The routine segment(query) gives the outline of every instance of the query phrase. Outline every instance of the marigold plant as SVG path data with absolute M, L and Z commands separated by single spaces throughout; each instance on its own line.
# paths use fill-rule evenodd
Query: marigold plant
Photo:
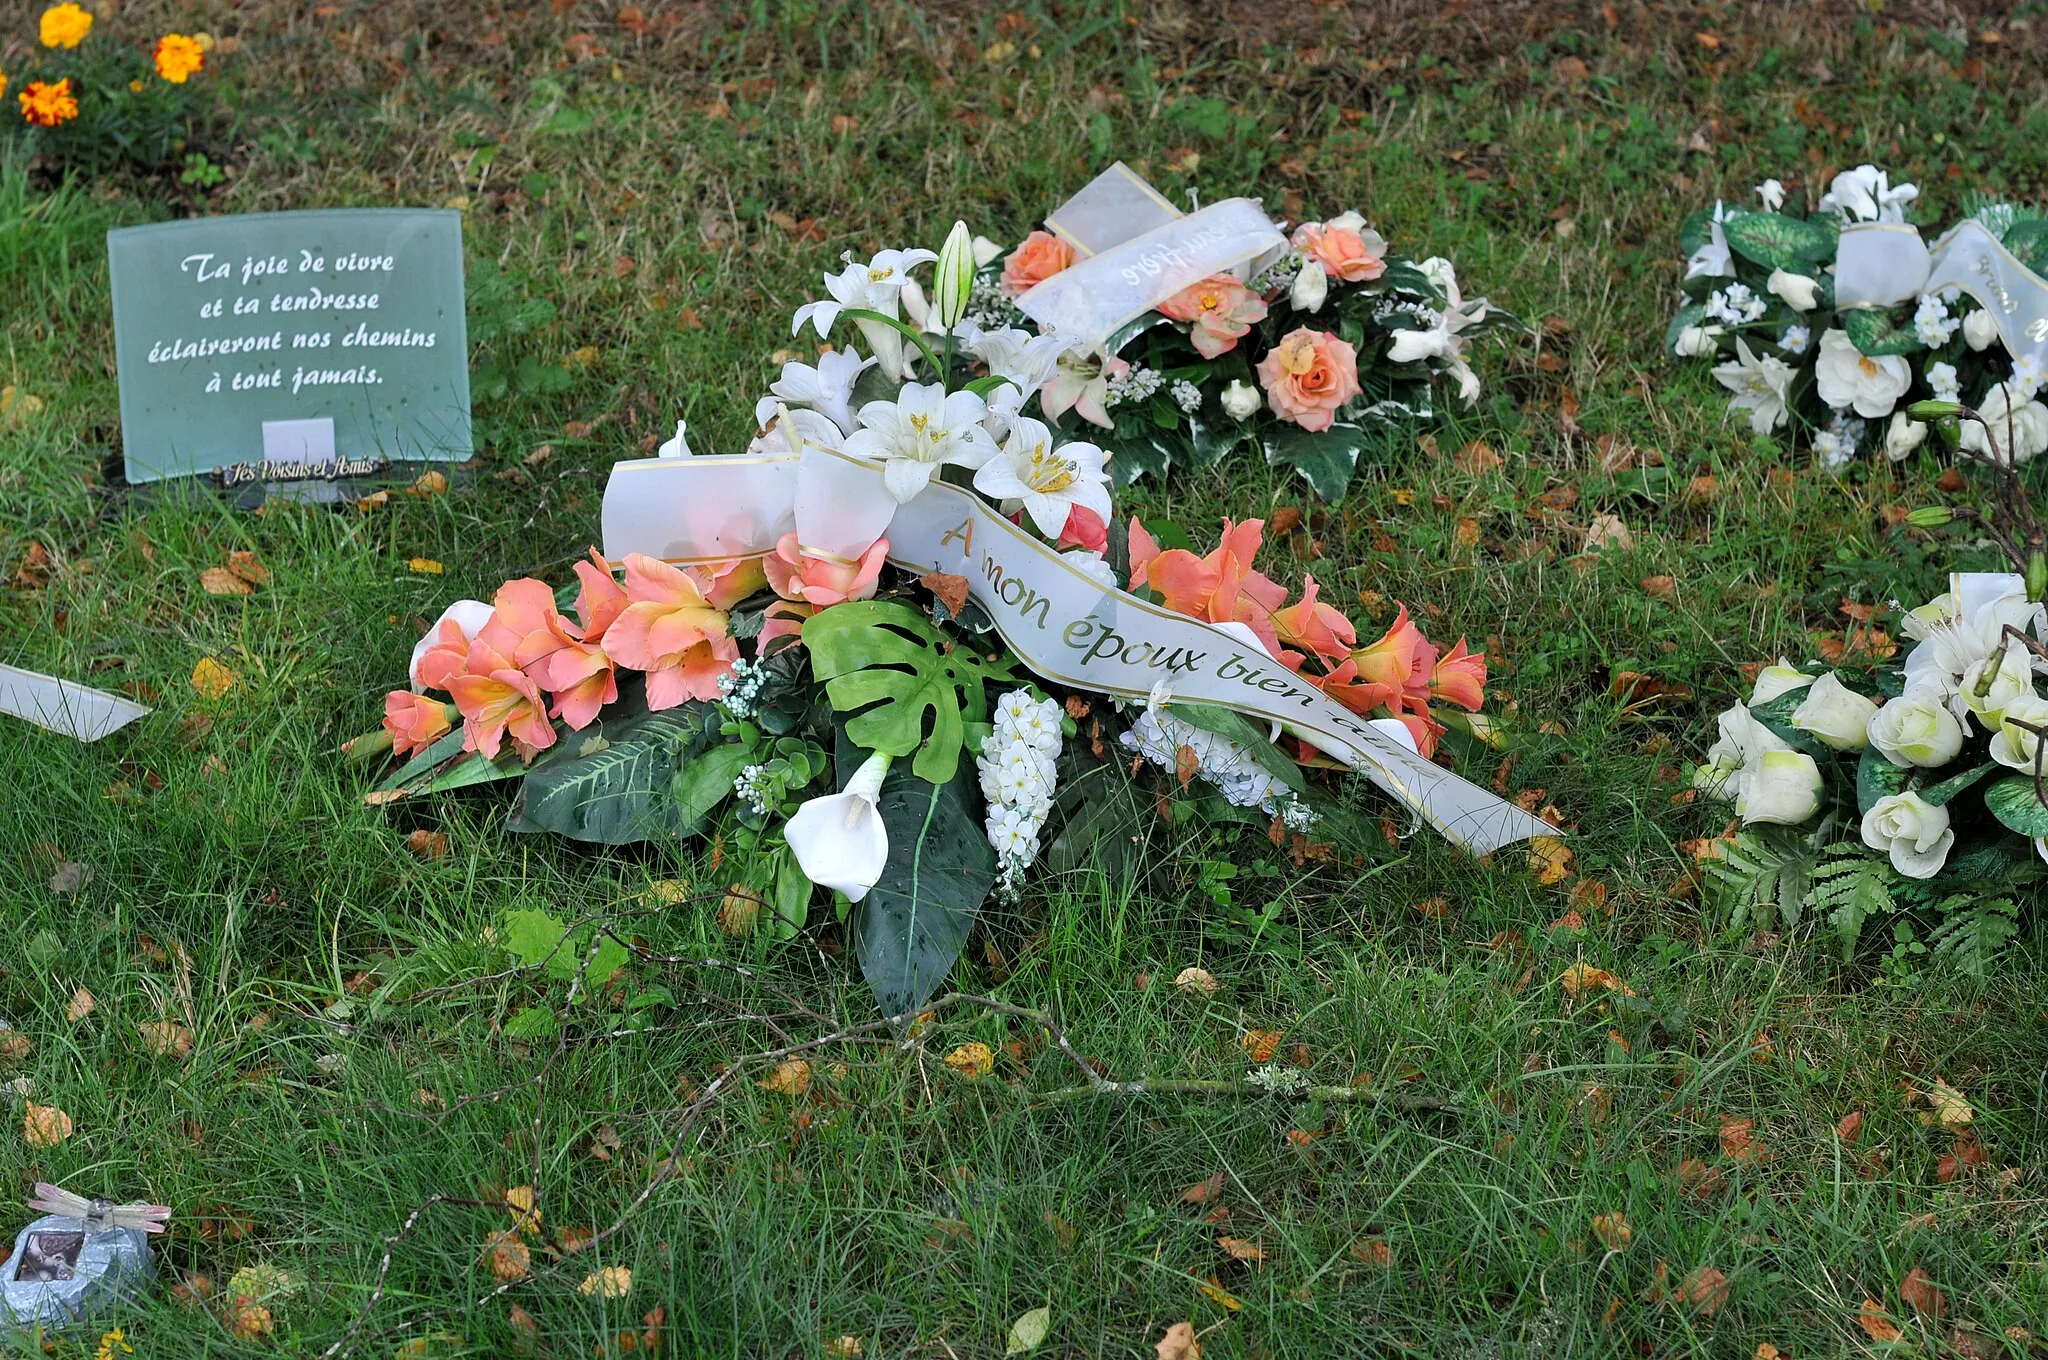
M 48 8 L 41 17 L 38 34 L 42 45 L 47 48 L 75 49 L 89 35 L 94 23 L 94 15 L 77 4 L 67 2 Z
M 101 31 L 104 26 L 91 10 L 69 0 L 42 10 L 36 32 L 40 45 L 33 68 L 12 72 L 20 121 L 0 134 L 22 139 L 31 164 L 46 173 L 100 175 L 124 168 L 154 174 L 182 160 L 188 167 L 185 183 L 211 184 L 220 176 L 196 145 L 209 123 L 204 84 L 193 79 L 205 70 L 214 42 L 207 33 L 122 36 Z M 194 180 L 190 168 L 195 161 L 214 176 Z M 0 98 L 10 90 L 9 75 L 0 72 Z
M 158 42 L 153 59 L 158 74 L 164 79 L 176 84 L 183 84 L 194 74 L 203 69 L 205 61 L 205 48 L 199 40 L 187 35 L 167 32 Z

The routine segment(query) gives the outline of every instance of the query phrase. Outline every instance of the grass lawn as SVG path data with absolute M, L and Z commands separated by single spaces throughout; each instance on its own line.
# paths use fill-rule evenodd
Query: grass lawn
M 1048 1355 L 1146 1355 L 1170 1323 L 1192 1321 L 1205 1356 L 1825 1356 L 1874 1346 L 1924 1355 L 2048 1355 L 2048 1176 L 2048 934 L 2038 908 L 1988 979 L 1957 977 L 1878 930 L 1846 961 L 1824 922 L 1736 933 L 1701 908 L 1683 842 L 1720 832 L 1727 813 L 1673 796 L 1752 664 L 1850 627 L 1842 605 L 1927 598 L 1947 570 L 1995 565 L 1955 531 L 1907 532 L 1888 511 L 1943 499 L 1932 459 L 1830 476 L 1724 419 L 1711 379 L 1661 357 L 1685 212 L 1771 176 L 1812 181 L 1870 159 L 1923 186 L 1926 220 L 1950 221 L 1969 188 L 2048 198 L 2048 5 L 1805 4 L 968 5 L 242 4 L 131 0 L 105 21 L 126 35 L 177 23 L 236 38 L 215 60 L 234 124 L 203 146 L 225 183 L 51 182 L 13 155 L 0 164 L 0 382 L 30 396 L 0 426 L 0 660 L 148 695 L 156 714 L 96 746 L 0 726 L 0 1015 L 10 1022 L 0 1172 L 13 1199 L 38 1179 L 175 1206 L 161 1293 L 123 1319 L 137 1354 L 997 1356 L 1017 1315 L 1049 1304 Z M 989 920 L 953 985 L 1055 1018 L 1077 1049 L 1118 1077 L 1234 1077 L 1267 1042 L 1316 1080 L 1419 1101 L 1032 1100 L 1073 1076 L 1036 1021 L 968 1004 L 941 1010 L 908 1045 L 868 1031 L 801 1051 L 805 1072 L 756 1060 L 874 1020 L 872 999 L 832 928 L 780 949 L 720 932 L 718 866 L 693 852 L 606 853 L 509 832 L 491 790 L 371 809 L 339 742 L 374 725 L 413 641 L 444 602 L 525 573 L 561 578 L 595 536 L 606 471 L 687 419 L 700 451 L 739 448 L 798 306 L 842 250 L 937 242 L 956 215 L 1005 242 L 1118 156 L 1173 195 L 1258 194 L 1289 215 L 1361 208 L 1402 252 L 1453 257 L 1463 284 L 1531 320 L 1535 334 L 1479 356 L 1487 395 L 1430 440 L 1389 436 L 1337 508 L 1252 461 L 1125 495 L 1128 508 L 1188 525 L 1301 510 L 1270 557 L 1383 625 L 1406 599 L 1436 635 L 1484 640 L 1517 731 L 1513 761 L 1466 772 L 1559 813 L 1574 852 L 1569 878 L 1545 884 L 1518 849 L 1480 865 L 1427 836 L 1369 847 L 1362 865 L 1293 864 L 1259 839 L 1162 832 L 1142 880 L 1052 879 Z M 234 510 L 203 486 L 122 487 L 103 232 L 172 215 L 372 204 L 465 208 L 480 459 L 449 491 L 371 508 Z M 647 952 L 630 971 L 674 997 L 630 1028 L 604 999 L 580 1005 L 558 1041 L 514 1042 L 499 1025 L 556 985 L 506 977 L 495 931 L 518 908 L 617 921 Z M 301 1282 L 260 1327 L 229 1298 L 231 1276 L 264 1263 Z M 250 595 L 209 595 L 199 577 L 245 549 L 270 571 Z M 56 1148 L 24 1140 L 24 1097 L 67 1111 L 75 1131 Z M 940 1058 L 972 1039 L 997 1051 L 994 1077 L 962 1082 Z M 1975 1109 L 1964 1133 L 1912 1097 L 1941 1079 Z M 1634 990 L 1572 1001 L 1558 979 L 1582 962 Z M 505 1191 L 533 1187 L 539 1232 L 517 1239 Z M 1583 551 L 1599 514 L 1625 522 L 1634 546 Z M 236 677 L 217 700 L 189 682 L 202 657 Z M 1170 984 L 1192 964 L 1221 981 L 1206 1000 Z M 90 1356 L 98 1332 L 57 1339 L 51 1355 Z M 588 1280 L 606 1267 L 631 1272 L 622 1298 Z

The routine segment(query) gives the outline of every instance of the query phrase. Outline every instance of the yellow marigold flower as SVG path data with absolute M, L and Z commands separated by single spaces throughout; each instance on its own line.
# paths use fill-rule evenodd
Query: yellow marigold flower
M 8 79 L 4 73 L 0 73 L 0 97 L 3 97 L 8 83 Z
M 89 33 L 94 23 L 94 14 L 67 0 L 46 10 L 40 18 L 40 40 L 45 47 L 71 49 L 77 47 Z
M 54 128 L 77 117 L 79 110 L 78 102 L 72 92 L 70 80 L 66 77 L 55 82 L 31 81 L 21 92 L 18 98 L 24 117 L 29 123 L 48 128 Z
M 202 69 L 205 61 L 204 51 L 198 42 L 190 36 L 171 32 L 160 39 L 153 54 L 157 72 L 164 79 L 173 83 L 183 83 L 194 73 Z

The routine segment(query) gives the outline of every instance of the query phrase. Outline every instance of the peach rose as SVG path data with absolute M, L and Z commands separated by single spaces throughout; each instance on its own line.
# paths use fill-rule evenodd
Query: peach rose
M 775 552 L 763 559 L 767 579 L 774 592 L 786 601 L 805 603 L 818 608 L 872 597 L 889 548 L 887 538 L 878 539 L 860 559 L 847 559 L 799 547 L 796 531 L 789 532 L 778 541 Z
M 1300 328 L 1285 336 L 1257 366 L 1257 373 L 1271 409 L 1283 419 L 1290 420 L 1310 431 L 1325 431 L 1332 425 L 1337 408 L 1360 393 L 1354 348 L 1331 333 Z
M 1075 260 L 1070 244 L 1050 232 L 1039 230 L 1030 233 L 1008 256 L 1001 277 L 1001 286 L 1004 292 L 1012 297 L 1019 296 L 1046 279 L 1068 268 Z
M 1365 282 L 1379 278 L 1385 271 L 1386 241 L 1378 233 L 1362 226 L 1354 228 L 1333 223 L 1306 223 L 1296 229 L 1291 239 L 1296 252 L 1320 264 L 1329 277 L 1347 282 Z
M 1203 357 L 1214 358 L 1234 348 L 1252 324 L 1268 315 L 1265 302 L 1234 278 L 1224 273 L 1207 277 L 1160 303 L 1157 310 L 1173 319 L 1191 323 L 1190 340 Z

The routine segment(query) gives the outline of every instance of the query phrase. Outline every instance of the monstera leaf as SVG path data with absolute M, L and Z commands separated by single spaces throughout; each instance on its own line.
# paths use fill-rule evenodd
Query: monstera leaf
M 965 724 L 987 721 L 986 682 L 1010 678 L 1008 665 L 982 662 L 960 649 L 946 650 L 944 638 L 913 608 L 886 601 L 862 601 L 832 606 L 805 623 L 803 637 L 815 676 L 823 681 L 834 710 L 850 716 L 845 729 L 855 744 L 866 750 L 902 757 L 915 754 L 911 767 L 919 779 L 943 785 L 955 777 L 965 736 Z
M 529 770 L 521 788 L 512 829 L 523 832 L 545 831 L 600 844 L 626 844 L 674 835 L 689 829 L 670 792 L 676 773 L 716 730 L 712 705 L 696 703 L 652 713 L 622 694 L 622 704 L 579 732 L 569 732 Z
M 880 792 L 878 806 L 889 836 L 889 852 L 882 876 L 854 910 L 853 928 L 857 957 L 885 1015 L 898 1016 L 917 1010 L 940 988 L 965 944 L 979 909 L 997 879 L 996 859 L 981 822 L 974 771 L 964 767 L 945 783 L 933 783 L 900 766 L 893 767 Z M 841 731 L 837 761 L 842 785 L 863 760 L 848 723 Z

